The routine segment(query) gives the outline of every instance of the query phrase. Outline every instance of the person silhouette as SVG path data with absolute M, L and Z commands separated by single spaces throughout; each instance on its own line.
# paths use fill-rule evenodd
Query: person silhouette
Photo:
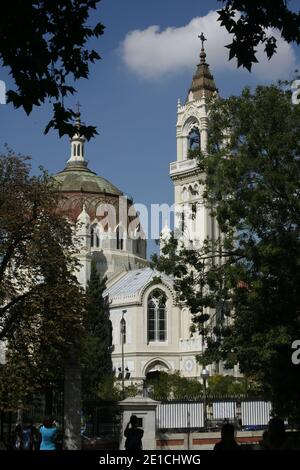
M 138 425 L 138 419 L 136 415 L 132 415 L 129 422 L 126 427 L 125 432 L 124 430 L 124 435 L 126 438 L 125 444 L 125 448 L 126 450 L 135 451 L 142 450 L 142 439 L 144 432 L 142 429 L 138 428 L 137 423 Z
M 22 432 L 22 428 L 21 424 L 17 424 L 15 428 L 14 435 L 14 450 L 22 450 L 23 445 Z
M 264 432 L 263 436 L 263 440 L 261 443 L 261 448 L 265 450 L 287 450 L 290 448 L 290 444 L 287 438 L 284 422 L 283 420 L 277 417 L 275 417 L 270 419 L 268 426 L 268 430 Z
M 221 441 L 215 444 L 214 450 L 216 451 L 231 450 L 241 450 L 241 448 L 237 443 L 235 440 L 234 434 L 235 430 L 233 425 L 229 423 L 225 423 L 222 427 L 221 434 Z

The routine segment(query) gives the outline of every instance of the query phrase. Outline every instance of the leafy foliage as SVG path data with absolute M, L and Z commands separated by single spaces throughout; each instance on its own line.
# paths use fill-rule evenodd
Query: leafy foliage
M 238 67 L 242 66 L 246 68 L 250 71 L 253 63 L 258 62 L 256 55 L 257 48 L 260 44 L 264 44 L 264 51 L 269 59 L 276 53 L 277 45 L 277 41 L 272 32 L 271 28 L 279 30 L 283 39 L 289 43 L 294 42 L 300 45 L 300 12 L 294 12 L 288 8 L 288 3 L 284 0 L 218 0 L 224 4 L 223 8 L 218 11 L 220 24 L 226 28 L 229 33 L 233 35 L 232 43 L 226 46 L 229 50 L 229 60 L 236 57 Z
M 237 379 L 235 377 L 228 375 L 215 375 L 208 378 L 208 395 L 217 396 L 232 396 L 239 395 L 256 394 L 260 392 L 260 388 L 255 384 L 245 378 L 241 378 Z
M 7 396 L 19 397 L 46 382 L 60 378 L 63 372 L 65 361 L 73 351 L 79 350 L 82 334 L 81 320 L 83 311 L 82 294 L 81 289 L 74 274 L 77 264 L 75 257 L 76 248 L 71 228 L 68 223 L 56 209 L 58 202 L 58 195 L 53 181 L 45 171 L 39 176 L 30 176 L 30 167 L 27 158 L 15 155 L 9 151 L 7 155 L 0 155 L 0 339 L 7 348 L 7 362 L 1 369 L 1 390 L 0 403 L 7 403 Z M 8 389 L 10 383 L 16 390 Z M 11 376 L 9 380 L 4 379 L 7 375 Z
M 116 403 L 123 400 L 123 392 L 121 383 L 115 376 L 111 374 L 111 375 L 104 377 L 102 381 L 98 384 L 97 393 L 97 400 L 109 402 L 114 402 Z M 141 387 L 133 383 L 129 384 L 130 385 L 125 385 L 124 390 L 124 398 L 133 397 L 137 396 L 141 391 Z
M 202 384 L 198 380 L 194 379 L 189 379 L 181 376 L 179 372 L 171 374 L 164 372 L 160 372 L 158 377 L 154 377 L 147 380 L 147 385 L 150 390 L 149 394 L 152 399 L 159 400 L 180 399 L 198 397 L 202 395 Z
M 8 102 L 12 103 L 16 108 L 23 108 L 27 114 L 30 114 L 34 106 L 40 106 L 48 100 L 54 100 L 53 109 L 53 117 L 47 126 L 45 132 L 52 128 L 58 129 L 60 136 L 67 134 L 71 137 L 76 133 L 76 127 L 71 123 L 76 114 L 70 109 L 65 109 L 63 102 L 66 97 L 75 93 L 75 88 L 70 85 L 70 79 L 76 81 L 89 76 L 89 65 L 100 59 L 99 54 L 94 50 L 89 50 L 86 46 L 88 41 L 92 38 L 96 38 L 103 34 L 104 26 L 99 22 L 93 27 L 89 27 L 87 23 L 91 13 L 96 7 L 100 0 L 58 0 L 54 2 L 50 0 L 12 1 L 4 0 L 1 4 L 0 29 L 0 59 L 4 67 L 8 67 L 16 89 L 9 90 L 7 94 Z M 82 134 L 89 139 L 96 134 L 96 128 L 92 126 L 84 126 L 81 130 Z
M 291 363 L 292 342 L 300 337 L 299 295 L 300 268 L 300 233 L 299 229 L 300 211 L 300 144 L 299 140 L 300 124 L 300 107 L 292 105 L 290 92 L 282 85 L 260 86 L 253 92 L 246 88 L 240 97 L 214 100 L 210 106 L 209 143 L 208 154 L 200 156 L 200 164 L 204 177 L 204 200 L 217 220 L 221 235 L 217 240 L 206 239 L 199 251 L 182 249 L 174 238 L 163 250 L 165 255 L 155 261 L 159 269 L 175 275 L 178 301 L 184 303 L 190 308 L 196 329 L 206 337 L 207 349 L 198 359 L 205 365 L 222 359 L 230 369 L 236 363 L 245 375 L 261 385 L 265 396 L 272 400 L 275 411 L 285 416 L 300 418 L 299 400 L 300 386 L 299 368 Z

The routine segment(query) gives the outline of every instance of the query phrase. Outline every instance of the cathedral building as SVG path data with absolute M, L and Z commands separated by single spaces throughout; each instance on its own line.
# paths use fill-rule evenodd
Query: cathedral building
M 92 259 L 96 264 L 100 275 L 107 276 L 107 292 L 110 302 L 110 314 L 113 330 L 113 348 L 112 359 L 116 375 L 125 370 L 130 380 L 140 381 L 155 371 L 180 372 L 183 376 L 199 378 L 202 368 L 196 361 L 195 357 L 204 347 L 201 336 L 190 333 L 191 317 L 188 309 L 176 304 L 173 279 L 150 268 L 146 256 L 146 240 L 132 200 L 110 182 L 90 170 L 84 155 L 84 139 L 80 134 L 80 114 L 77 118 L 78 132 L 71 140 L 71 154 L 65 169 L 55 177 L 62 195 L 62 208 L 68 217 L 77 227 L 77 234 L 81 241 L 79 258 L 81 266 L 78 275 L 79 282 L 85 287 L 89 278 Z M 174 230 L 180 228 L 183 243 L 191 244 L 195 249 L 205 239 L 218 237 L 218 227 L 209 210 L 202 202 L 202 187 L 199 183 L 201 176 L 196 159 L 190 158 L 189 150 L 199 147 L 203 153 L 207 151 L 208 125 L 207 100 L 218 91 L 209 68 L 202 42 L 200 57 L 185 103 L 178 101 L 176 133 L 177 145 L 177 159 L 170 164 L 170 176 L 174 184 L 175 224 Z M 166 225 L 161 232 L 161 246 L 168 241 L 171 231 Z M 109 206 L 115 208 L 115 218 L 112 224 L 108 219 Z M 221 371 L 210 368 L 212 373 Z

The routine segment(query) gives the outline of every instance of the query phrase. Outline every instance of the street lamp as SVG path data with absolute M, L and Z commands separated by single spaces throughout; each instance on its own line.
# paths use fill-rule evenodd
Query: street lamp
M 126 328 L 126 322 L 124 318 L 125 313 L 126 315 L 127 310 L 122 310 L 121 327 L 121 336 L 122 356 L 122 372 L 121 370 L 122 376 L 122 397 L 124 400 L 125 396 L 125 384 L 124 380 L 125 378 L 124 359 L 124 340 Z
M 204 401 L 203 399 L 204 415 L 204 430 L 207 431 L 207 394 L 206 390 L 207 380 L 209 376 L 209 372 L 205 365 L 201 372 L 201 376 L 203 380 L 203 393 Z

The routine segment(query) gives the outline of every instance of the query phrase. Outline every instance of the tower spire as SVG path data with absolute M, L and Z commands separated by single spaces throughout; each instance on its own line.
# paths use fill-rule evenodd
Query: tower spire
M 214 92 L 218 91 L 215 84 L 213 76 L 210 72 L 209 68 L 209 64 L 206 63 L 206 53 L 204 47 L 204 43 L 207 39 L 202 32 L 198 37 L 201 41 L 200 61 L 197 66 L 196 73 L 194 74 L 191 86 L 189 90 L 188 97 L 187 101 L 193 100 L 198 101 L 204 97 L 206 98 L 211 96 Z

